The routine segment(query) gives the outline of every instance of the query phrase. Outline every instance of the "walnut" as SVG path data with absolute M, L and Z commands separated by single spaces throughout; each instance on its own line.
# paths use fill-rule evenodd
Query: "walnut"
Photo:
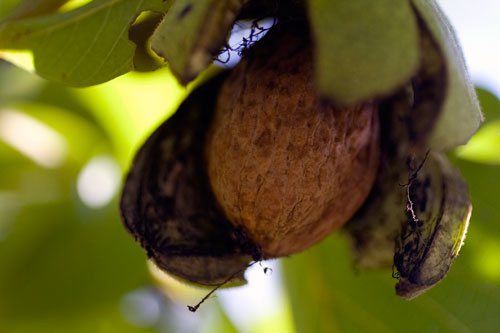
M 266 257 L 277 257 L 291 254 L 315 244 L 348 221 L 367 198 L 376 177 L 380 154 L 379 125 L 377 106 L 371 102 L 351 107 L 338 108 L 321 100 L 314 85 L 312 46 L 299 30 L 283 29 L 254 46 L 233 70 L 222 86 L 217 100 L 215 114 L 208 133 L 205 151 L 209 181 L 218 203 L 229 220 L 235 225 L 241 227 L 260 248 Z
M 251 36 L 235 48 L 245 53 L 242 61 L 233 69 L 202 81 L 181 104 L 176 112 L 150 136 L 138 152 L 125 182 L 120 207 L 124 225 L 158 267 L 183 280 L 215 288 L 199 303 L 189 309 L 193 311 L 217 289 L 227 284 L 236 285 L 245 283 L 244 270 L 263 259 L 288 255 L 315 244 L 348 221 L 342 229 L 351 241 L 355 262 L 362 268 L 393 268 L 393 277 L 399 277 L 396 293 L 407 299 L 417 296 L 443 279 L 463 244 L 471 211 L 467 185 L 458 171 L 450 165 L 444 154 L 450 148 L 466 142 L 483 118 L 452 30 L 437 6 L 423 1 L 401 2 L 395 12 L 406 15 L 392 15 L 393 11 L 372 11 L 368 1 L 362 6 L 349 4 L 304 7 L 303 1 L 250 1 L 236 2 L 231 1 L 208 7 L 204 1 L 190 3 L 174 2 L 155 32 L 160 34 L 156 41 L 177 78 L 182 82 L 192 79 L 211 62 L 210 58 L 229 48 L 220 44 L 227 36 L 232 20 L 253 19 Z M 263 38 L 248 48 L 266 30 L 257 23 L 262 17 L 275 17 L 274 25 Z M 402 31 L 400 41 L 393 32 Z

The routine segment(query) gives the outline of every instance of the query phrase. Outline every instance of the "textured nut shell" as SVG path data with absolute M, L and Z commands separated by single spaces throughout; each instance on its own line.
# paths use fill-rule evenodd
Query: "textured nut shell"
M 293 33 L 279 36 L 279 47 L 276 39 L 270 38 L 256 47 L 237 65 L 223 85 L 218 98 L 215 117 L 207 138 L 206 151 L 209 178 L 215 197 L 229 220 L 233 223 L 244 227 L 251 239 L 260 246 L 265 256 L 284 256 L 304 249 L 316 243 L 341 226 L 352 216 L 365 200 L 374 182 L 380 154 L 378 117 L 376 107 L 371 103 L 348 109 L 335 108 L 321 101 L 315 90 L 313 79 L 312 55 L 310 44 Z

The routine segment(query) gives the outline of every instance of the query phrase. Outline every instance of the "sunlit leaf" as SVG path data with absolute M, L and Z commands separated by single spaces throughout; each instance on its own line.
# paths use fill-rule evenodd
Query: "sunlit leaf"
M 17 112 L 21 112 L 51 129 L 60 135 L 65 141 L 68 157 L 73 165 L 80 165 L 87 161 L 94 154 L 105 152 L 110 150 L 109 141 L 107 141 L 104 133 L 93 124 L 84 118 L 72 112 L 48 105 L 36 103 L 18 103 L 5 107 L 7 111 L 11 110 Z M 29 134 L 22 131 L 29 129 L 20 127 L 18 130 L 25 139 Z M 56 149 L 56 147 L 51 148 Z
M 141 139 L 145 138 L 147 133 L 151 131 L 176 110 L 178 104 L 188 91 L 181 87 L 166 68 L 152 73 L 145 73 L 131 72 L 106 84 L 82 89 L 71 90 L 84 106 L 89 110 L 111 139 L 119 162 L 125 165 L 130 162 L 132 155 L 132 148 L 138 148 Z
M 66 11 L 74 9 L 85 5 L 94 0 L 69 0 L 69 1 L 59 9 L 62 11 Z
M 201 329 L 201 333 L 210 333 L 214 332 L 221 333 L 237 333 L 237 331 L 233 324 L 224 312 L 221 306 L 217 304 L 213 310 L 213 314 L 205 325 Z
M 98 84 L 112 79 L 131 70 L 133 66 L 134 45 L 128 38 L 129 27 L 140 13 L 145 10 L 164 11 L 169 7 L 171 1 L 154 0 L 97 0 L 71 11 L 34 18 L 23 19 L 5 23 L 0 26 L 0 49 L 29 50 L 33 53 L 35 68 L 39 74 L 48 79 L 74 86 L 86 86 Z
M 500 120 L 491 121 L 484 125 L 469 141 L 466 146 L 461 146 L 456 149 L 456 153 L 458 157 L 472 161 L 486 163 L 500 164 Z
M 350 104 L 371 98 L 389 95 L 410 78 L 417 69 L 419 61 L 419 48 L 417 22 L 408 0 L 385 0 L 381 1 L 361 0 L 356 1 L 348 0 L 309 0 L 307 3 L 316 46 L 316 74 L 320 92 L 337 103 Z

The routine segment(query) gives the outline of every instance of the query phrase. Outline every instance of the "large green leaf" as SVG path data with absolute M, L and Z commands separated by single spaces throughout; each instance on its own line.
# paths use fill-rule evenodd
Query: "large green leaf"
M 442 151 L 447 150 L 461 144 L 465 144 L 470 137 L 477 129 L 483 118 L 474 88 L 470 79 L 459 43 L 453 29 L 448 20 L 434 0 L 412 0 L 415 7 L 433 36 L 441 47 L 445 59 L 445 63 L 447 71 L 447 90 L 443 106 L 438 120 L 429 138 L 428 144 L 432 149 Z
M 316 44 L 316 74 L 320 92 L 334 101 L 343 104 L 351 104 L 372 98 L 391 94 L 414 74 L 419 64 L 419 54 L 418 31 L 416 19 L 408 0 L 308 0 L 308 10 Z
M 212 62 L 213 57 L 219 52 L 225 41 L 232 25 L 239 11 L 246 0 L 176 0 L 153 35 L 151 43 L 153 49 L 168 62 L 173 73 L 182 84 L 186 84 L 193 79 Z
M 485 265 L 485 262 L 474 262 L 483 258 L 480 252 L 483 235 L 475 232 L 477 228 L 471 228 L 467 246 L 446 279 L 431 291 L 410 302 L 401 299 L 394 294 L 394 282 L 390 270 L 375 272 L 358 272 L 354 270 L 344 240 L 337 235 L 330 238 L 314 248 L 284 261 L 287 285 L 291 300 L 297 332 L 438 332 L 493 332 L 500 323 L 498 309 L 500 297 L 499 278 L 498 274 L 493 274 L 493 281 L 486 281 L 484 275 L 477 270 L 478 265 Z M 489 242 L 498 242 L 498 233 L 495 238 L 489 235 Z M 490 253 L 498 262 L 498 254 Z
M 140 13 L 147 10 L 164 12 L 172 1 L 152 0 L 96 0 L 88 4 L 71 11 L 45 16 L 12 21 L 4 23 L 0 28 L 0 49 L 7 50 L 27 50 L 33 53 L 35 70 L 42 76 L 48 79 L 74 86 L 86 86 L 98 84 L 112 79 L 131 70 L 133 66 L 134 45 L 128 38 L 129 27 Z

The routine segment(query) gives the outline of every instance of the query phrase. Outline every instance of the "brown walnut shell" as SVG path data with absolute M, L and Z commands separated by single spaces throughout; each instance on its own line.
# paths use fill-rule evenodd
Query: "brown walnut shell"
M 260 248 L 266 257 L 285 256 L 315 244 L 348 221 L 366 199 L 376 177 L 380 155 L 379 124 L 377 108 L 374 102 L 347 108 L 338 108 L 321 100 L 314 86 L 312 46 L 302 27 L 282 28 L 273 31 L 253 47 L 233 70 L 223 84 L 218 97 L 215 114 L 209 133 L 205 150 L 209 180 L 217 201 L 230 221 L 243 229 Z

